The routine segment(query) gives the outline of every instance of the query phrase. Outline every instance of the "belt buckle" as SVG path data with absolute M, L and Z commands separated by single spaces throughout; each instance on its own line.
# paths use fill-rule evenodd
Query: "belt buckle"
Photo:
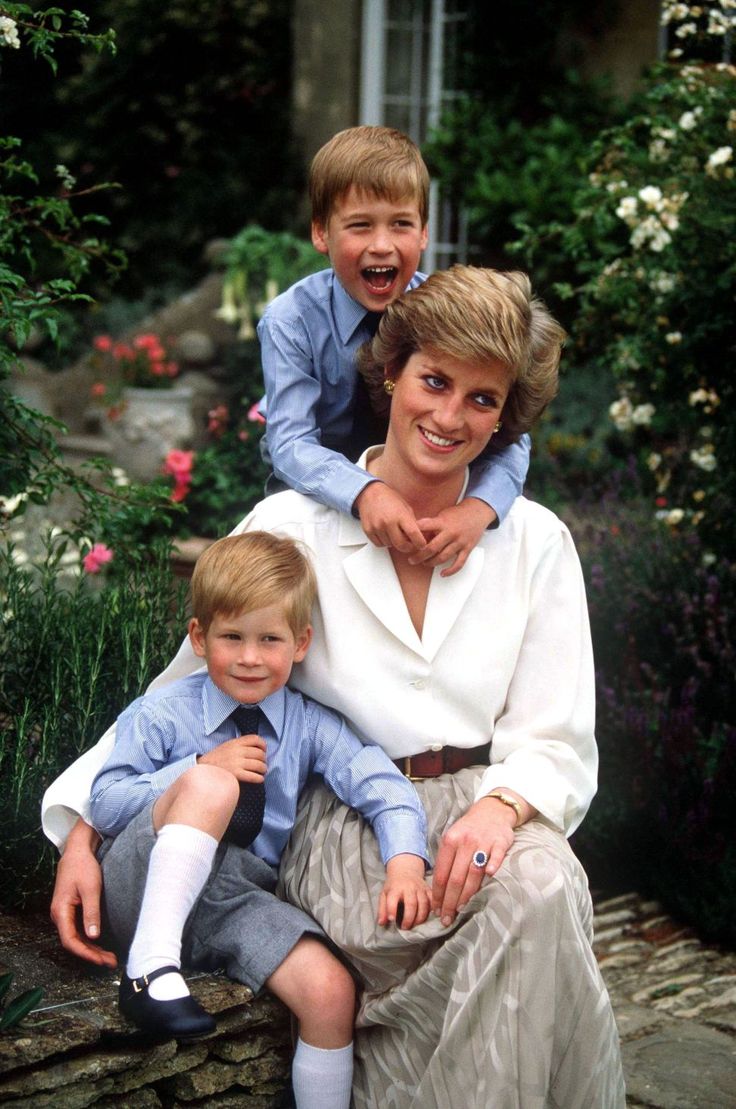
M 421 776 L 412 776 L 411 771 L 412 756 L 406 756 L 403 760 L 403 773 L 406 778 L 411 781 L 419 781 L 424 780 Z

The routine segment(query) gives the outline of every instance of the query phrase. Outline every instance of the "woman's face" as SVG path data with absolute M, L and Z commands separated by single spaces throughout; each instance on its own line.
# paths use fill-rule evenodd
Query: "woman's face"
M 511 372 L 498 360 L 480 363 L 464 360 L 423 347 L 411 356 L 396 381 L 391 403 L 390 423 L 387 444 L 391 444 L 407 467 L 416 474 L 437 480 L 462 470 L 479 455 L 490 439 L 503 408 L 512 382 Z

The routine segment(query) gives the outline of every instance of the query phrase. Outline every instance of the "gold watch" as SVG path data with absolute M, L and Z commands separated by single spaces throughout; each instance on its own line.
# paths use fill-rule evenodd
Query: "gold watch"
M 517 817 L 515 828 L 519 826 L 522 822 L 522 811 L 521 804 L 509 794 L 500 790 L 495 790 L 486 796 L 497 799 L 505 805 L 514 809 Z

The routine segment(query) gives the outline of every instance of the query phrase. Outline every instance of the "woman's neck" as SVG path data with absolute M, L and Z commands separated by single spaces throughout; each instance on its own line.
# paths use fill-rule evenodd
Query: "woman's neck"
M 401 458 L 391 447 L 390 436 L 383 449 L 368 460 L 367 471 L 384 482 L 392 489 L 400 494 L 413 510 L 417 519 L 435 516 L 443 510 L 456 504 L 462 492 L 466 476 L 464 469 L 441 480 L 430 480 L 407 467 Z

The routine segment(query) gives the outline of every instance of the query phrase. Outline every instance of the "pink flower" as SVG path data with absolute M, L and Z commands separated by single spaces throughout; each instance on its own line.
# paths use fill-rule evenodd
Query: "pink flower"
M 207 431 L 216 438 L 220 438 L 225 432 L 229 418 L 229 412 L 226 405 L 220 404 L 208 412 L 208 418 Z
M 247 415 L 247 419 L 252 422 L 256 422 L 264 424 L 267 422 L 260 412 L 258 406 L 259 402 L 255 402 L 250 408 Z
M 95 574 L 99 573 L 103 566 L 113 560 L 113 551 L 103 543 L 95 543 L 89 552 L 84 556 L 83 561 L 84 570 L 90 574 Z
M 112 348 L 112 339 L 107 335 L 102 335 L 95 337 L 93 344 L 95 349 L 101 352 L 109 352 Z
M 106 392 L 106 386 L 100 382 L 96 382 L 91 386 L 90 393 L 92 397 L 103 397 Z
M 185 480 L 181 480 L 177 478 L 173 489 L 170 495 L 170 499 L 174 502 L 180 502 L 184 500 L 191 488 L 190 482 Z
M 172 476 L 177 484 L 184 484 L 190 482 L 196 452 L 177 449 L 172 449 L 166 455 L 163 466 L 163 472 Z

